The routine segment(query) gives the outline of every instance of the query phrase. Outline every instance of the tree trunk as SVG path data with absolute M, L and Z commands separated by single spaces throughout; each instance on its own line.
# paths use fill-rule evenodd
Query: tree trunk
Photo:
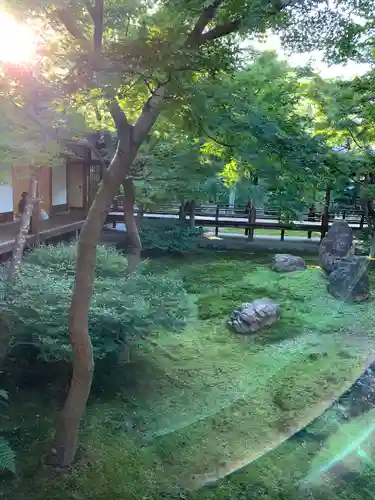
M 109 104 L 109 110 L 116 126 L 119 142 L 114 156 L 108 168 L 104 173 L 102 181 L 81 231 L 78 246 L 75 283 L 73 291 L 69 316 L 69 332 L 73 358 L 73 372 L 69 392 L 57 424 L 54 444 L 46 459 L 46 463 L 56 467 L 68 467 L 74 460 L 76 451 L 79 426 L 85 410 L 91 387 L 94 366 L 93 351 L 88 329 L 88 316 L 92 293 L 96 260 L 96 249 L 103 227 L 114 197 L 117 193 L 121 184 L 128 174 L 140 146 L 149 133 L 159 114 L 159 108 L 164 100 L 165 87 L 161 86 L 153 94 L 145 104 L 141 113 L 134 126 L 129 124 L 125 114 L 115 98 Z
M 130 274 L 134 273 L 141 259 L 141 251 L 142 247 L 136 219 L 134 216 L 135 190 L 132 179 L 127 179 L 123 182 L 124 196 L 124 220 L 128 241 L 130 245 L 129 251 L 127 256 L 128 262 L 127 272 Z
M 131 147 L 129 138 L 125 141 L 120 141 L 118 148 L 109 168 L 105 173 L 93 203 L 83 226 L 78 243 L 75 284 L 72 297 L 69 318 L 69 332 L 73 355 L 73 372 L 69 392 L 63 408 L 59 416 L 53 447 L 46 458 L 46 463 L 58 468 L 67 468 L 73 461 L 76 453 L 79 425 L 85 410 L 91 387 L 94 366 L 92 346 L 88 329 L 88 314 L 91 300 L 96 260 L 96 247 L 113 198 L 116 194 L 123 179 L 133 162 L 136 152 L 136 147 Z
M 194 200 L 192 200 L 190 204 L 190 226 L 191 228 L 195 228 L 195 217 L 196 201 Z
M 15 276 L 19 271 L 21 265 L 23 253 L 26 242 L 26 240 L 29 230 L 34 207 L 37 197 L 37 186 L 38 184 L 36 175 L 34 173 L 31 177 L 28 190 L 27 202 L 24 210 L 21 216 L 19 231 L 16 237 L 15 244 L 12 254 L 12 258 L 8 270 L 8 285 L 11 283 Z

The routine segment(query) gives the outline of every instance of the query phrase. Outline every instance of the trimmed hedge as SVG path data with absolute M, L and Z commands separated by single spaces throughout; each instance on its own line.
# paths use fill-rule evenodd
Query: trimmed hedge
M 89 328 L 96 359 L 102 359 L 111 353 L 119 352 L 124 343 L 159 330 L 181 332 L 184 328 L 189 317 L 195 313 L 195 304 L 187 293 L 181 280 L 171 276 L 157 276 L 147 272 L 147 265 L 138 273 L 128 277 L 125 272 L 126 264 L 124 256 L 112 249 L 100 246 L 97 253 L 96 276 L 89 316 Z M 27 342 L 35 344 L 39 347 L 44 358 L 49 361 L 68 360 L 71 355 L 68 333 L 68 312 L 74 280 L 76 248 L 71 245 L 59 245 L 42 247 L 31 252 L 26 256 L 19 276 L 13 286 L 8 301 L 2 306 L 9 319 L 7 323 L 15 342 Z M 1 271 L 0 284 L 4 284 L 6 274 L 4 266 Z

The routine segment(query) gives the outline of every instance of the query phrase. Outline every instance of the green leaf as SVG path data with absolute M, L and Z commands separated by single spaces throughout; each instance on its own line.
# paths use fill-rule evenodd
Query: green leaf
M 0 389 L 0 398 L 6 401 L 9 401 L 9 397 L 7 391 L 6 391 L 2 389 Z
M 0 436 L 0 470 L 6 470 L 11 472 L 14 473 L 16 472 L 15 455 L 13 451 L 10 447 L 8 442 L 2 438 Z

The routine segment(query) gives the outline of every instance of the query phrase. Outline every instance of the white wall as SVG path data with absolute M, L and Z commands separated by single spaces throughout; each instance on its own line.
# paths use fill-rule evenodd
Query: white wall
M 10 177 L 7 184 L 1 184 L 0 187 L 0 213 L 11 212 L 13 211 L 13 194 L 12 181 L 11 177 Z
M 66 163 L 61 165 L 52 167 L 52 206 L 67 204 L 67 194 L 66 171 Z

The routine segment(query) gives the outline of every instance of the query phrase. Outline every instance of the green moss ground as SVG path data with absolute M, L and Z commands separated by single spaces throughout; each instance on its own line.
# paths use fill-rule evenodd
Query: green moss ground
M 212 479 L 249 461 L 251 464 L 217 484 L 185 495 L 193 499 L 292 499 L 301 497 L 295 486 L 309 471 L 313 458 L 320 450 L 321 444 L 289 441 L 258 460 L 251 462 L 284 437 L 316 416 L 358 376 L 375 339 L 373 304 L 344 305 L 331 298 L 325 290 L 324 278 L 312 259 L 308 270 L 285 275 L 276 274 L 268 268 L 269 257 L 204 252 L 184 259 L 157 259 L 149 265 L 155 273 L 175 273 L 182 276 L 188 291 L 196 296 L 200 316 L 186 331 L 174 336 L 156 332 L 151 341 L 132 346 L 114 375 L 115 393 L 92 396 L 82 431 L 83 458 L 71 474 L 52 476 L 38 466 L 38 459 L 50 439 L 56 404 L 49 396 L 28 391 L 14 396 L 9 412 L 11 427 L 18 426 L 11 440 L 18 453 L 19 480 L 5 482 L 2 487 L 3 495 L 11 500 L 74 499 L 94 500 L 180 498 L 179 486 Z M 226 328 L 227 315 L 237 304 L 265 296 L 279 301 L 282 313 L 279 323 L 251 338 L 235 335 Z M 332 493 L 330 498 L 366 498 L 358 495 L 359 488 L 349 484 L 344 497 L 342 488 Z M 362 486 L 369 480 L 365 474 Z

